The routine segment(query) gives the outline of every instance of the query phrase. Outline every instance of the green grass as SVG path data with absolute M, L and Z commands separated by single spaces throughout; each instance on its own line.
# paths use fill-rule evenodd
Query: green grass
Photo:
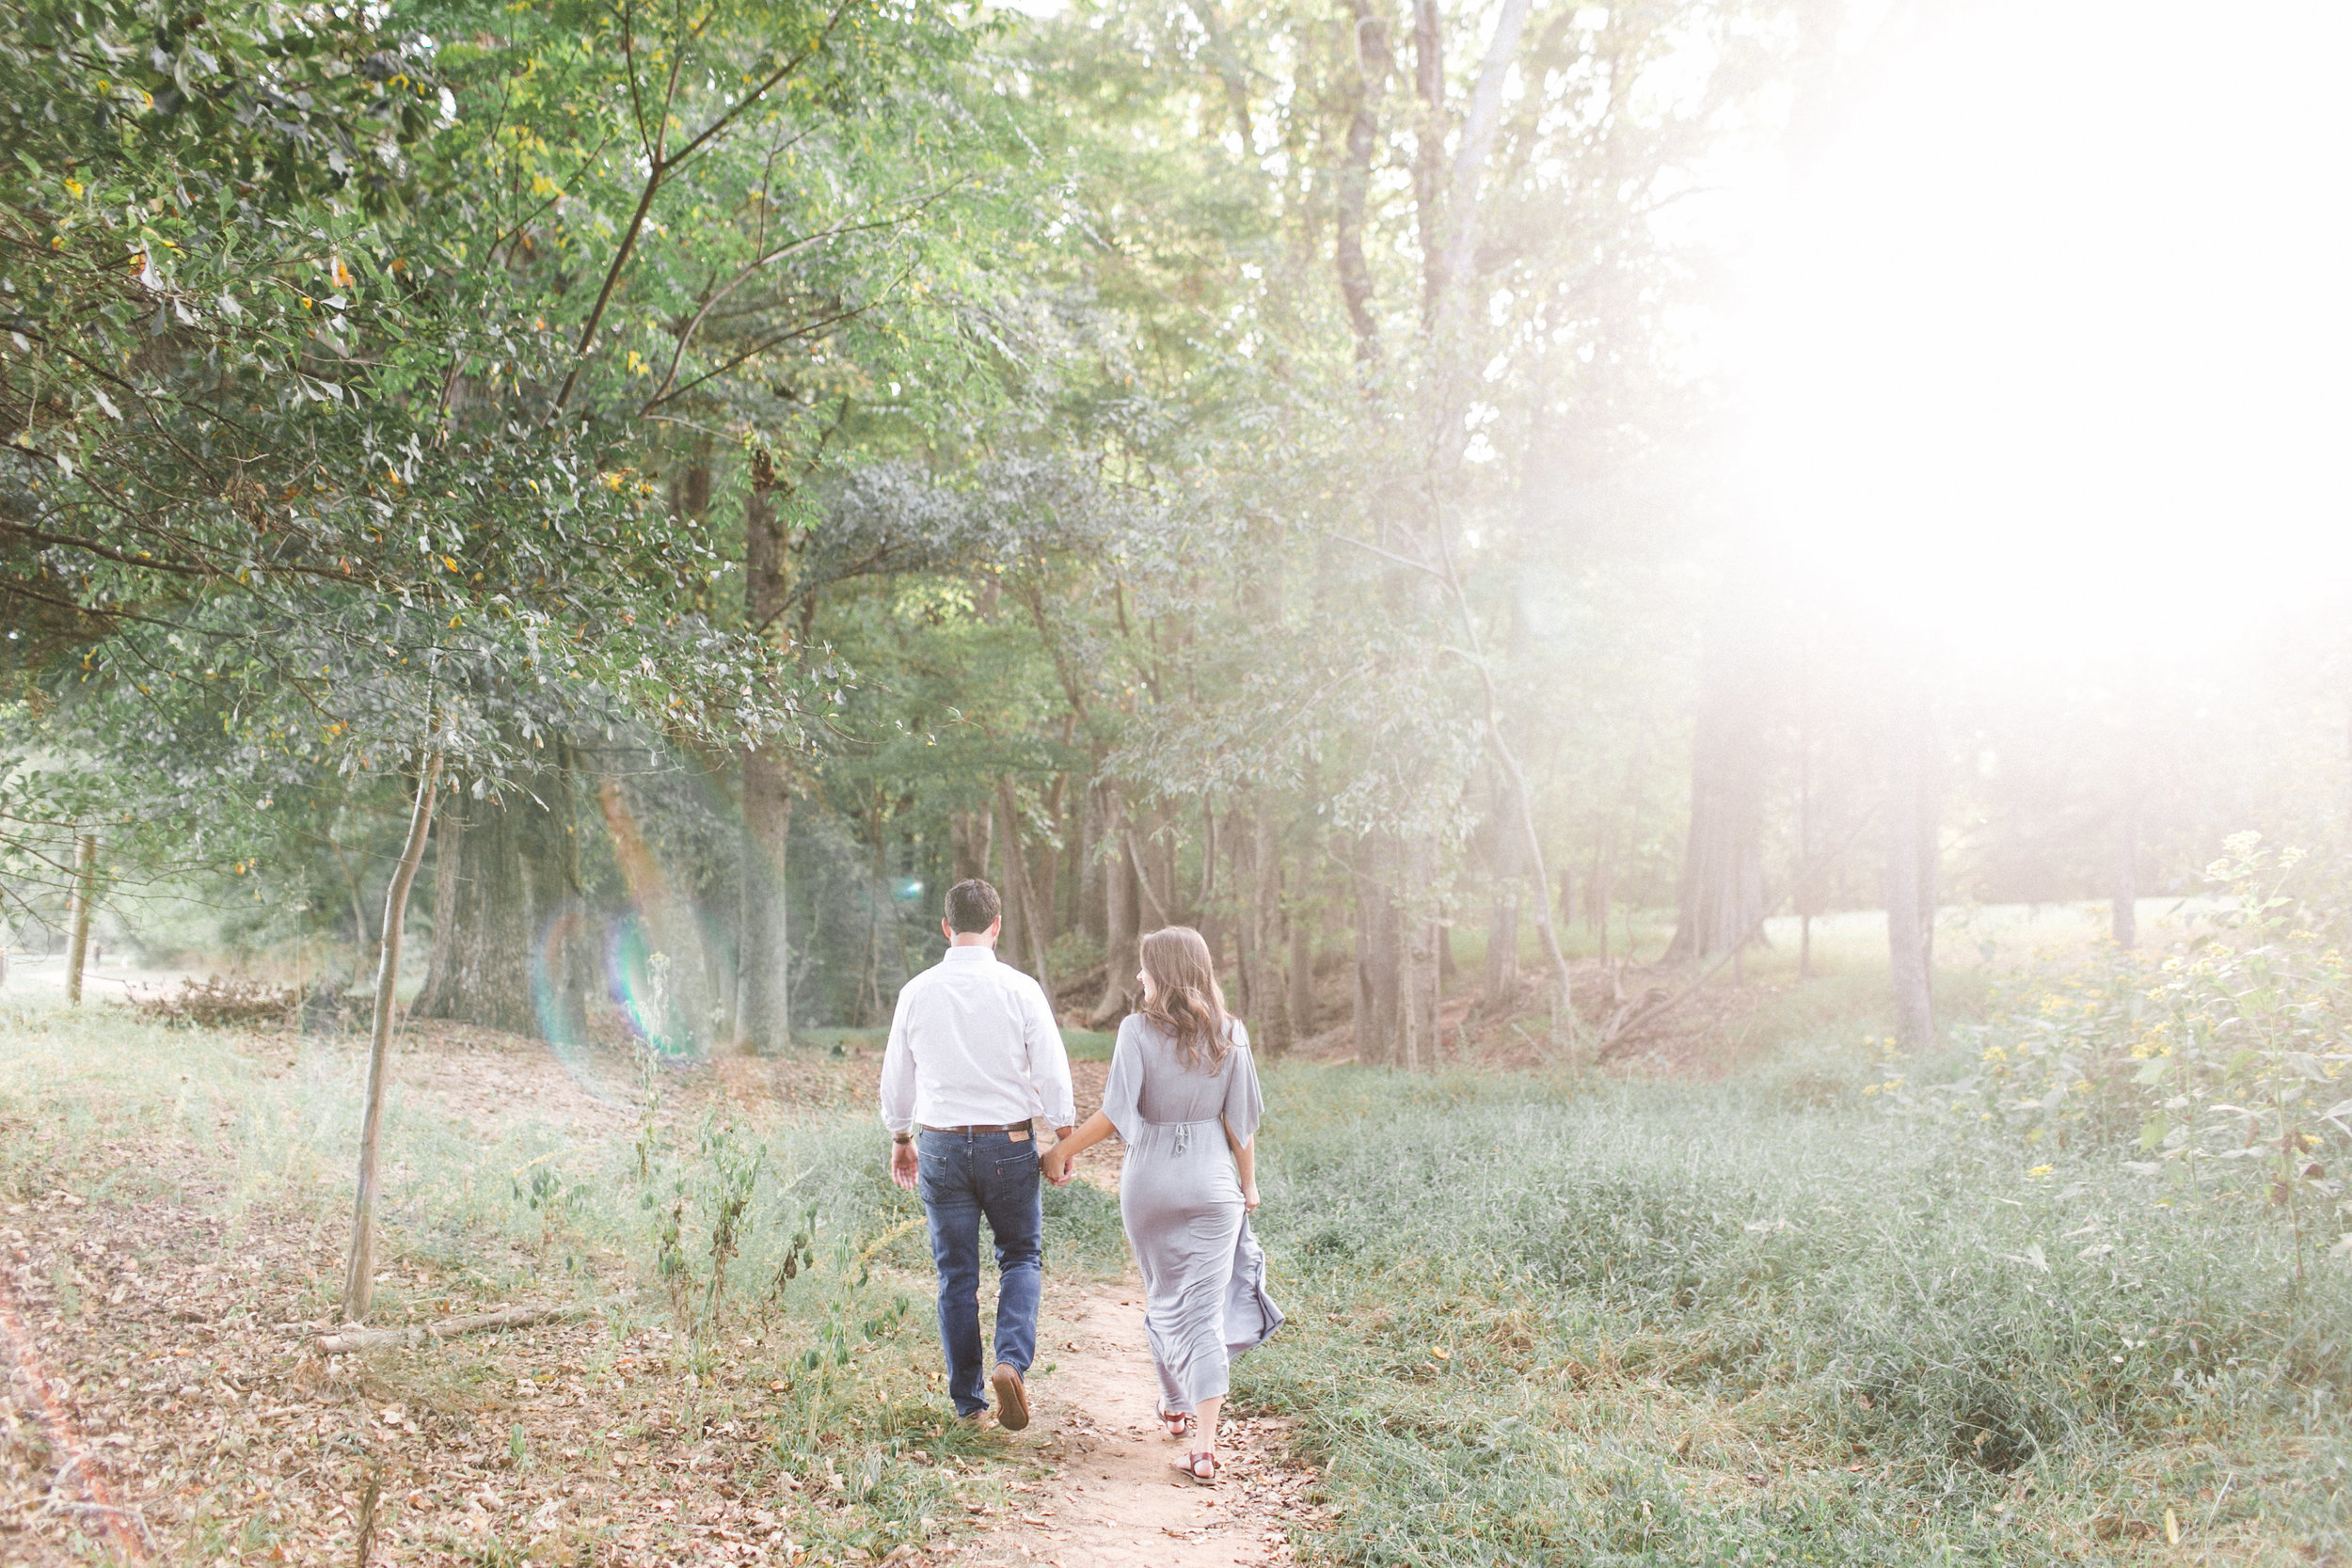
M 792 1034 L 795 1047 L 821 1053 L 846 1053 L 850 1051 L 878 1054 L 887 1047 L 888 1032 L 885 1028 L 799 1028 Z M 1108 1062 L 1111 1056 L 1116 1036 L 1106 1032 L 1065 1029 L 1060 1031 L 1068 1054 L 1073 1061 Z
M 436 1299 L 589 1302 L 609 1320 L 613 1344 L 646 1327 L 675 1331 L 679 1369 L 701 1376 L 700 1416 L 745 1422 L 765 1436 L 741 1448 L 739 1486 L 773 1487 L 777 1472 L 833 1465 L 850 1479 L 853 1507 L 803 1518 L 810 1550 L 855 1546 L 878 1556 L 923 1536 L 922 1520 L 962 1517 L 940 1464 L 982 1465 L 1005 1457 L 993 1440 L 953 1425 L 938 1387 L 929 1254 L 918 1200 L 887 1180 L 885 1144 L 864 1104 L 795 1116 L 753 1117 L 671 1067 L 653 1071 L 662 1113 L 627 1124 L 569 1125 L 553 1111 L 487 1124 L 415 1089 L 426 1067 L 414 1045 L 399 1054 L 388 1121 L 375 1323 L 436 1316 Z M 217 1263 L 234 1263 L 241 1240 L 261 1231 L 346 1236 L 364 1057 L 357 1040 L 327 1042 L 157 1027 L 113 1008 L 65 1009 L 13 1001 L 0 1006 L 0 1206 L 65 1189 L 92 1206 L 195 1199 L 229 1221 Z M 453 1342 L 432 1359 L 387 1352 L 371 1372 L 379 1400 L 466 1408 L 465 1387 L 500 1381 L 496 1358 L 526 1343 L 499 1338 Z M 1048 1267 L 1057 1274 L 1118 1272 L 1126 1260 L 1116 1199 L 1075 1183 L 1045 1196 Z M 716 1291 L 714 1240 L 731 1191 L 742 1199 Z M 307 1286 L 309 1316 L 328 1314 L 340 1280 L 325 1269 Z
M 1715 1085 L 1594 1083 L 1281 1067 L 1269 1073 L 1260 1220 L 1293 1326 L 1237 1371 L 1243 1400 L 1293 1413 L 1341 1511 L 1323 1554 L 1342 1563 L 2026 1562 L 2096 1560 L 2156 1549 L 2169 1527 L 2208 1560 L 2334 1561 L 2352 1549 L 2352 1449 L 2340 1402 L 2352 1387 L 2352 1292 L 2342 1259 L 2297 1290 L 2284 1229 L 2258 1212 L 2185 1202 L 2106 1154 L 2036 1155 L 1977 1124 L 1899 1110 L 1863 1091 L 1887 1065 L 1854 1046 L 1785 1052 L 1771 1066 Z M 1918 1082 L 1960 1064 L 1908 1063 Z
M 1857 969 L 1779 997 L 1758 1021 L 1755 1066 L 1714 1084 L 1270 1065 L 1260 1220 L 1291 1326 L 1237 1369 L 1240 1402 L 1287 1412 L 1337 1513 L 1333 1529 L 1303 1544 L 1312 1560 L 1344 1564 L 2313 1562 L 2352 1555 L 2352 1434 L 2341 1411 L 2352 1379 L 2352 1259 L 2313 1255 L 2298 1286 L 2284 1228 L 2258 1203 L 2205 1197 L 2131 1172 L 2116 1150 L 2032 1148 L 1922 1091 L 1969 1064 L 1884 1058 L 1882 979 Z M 917 1205 L 888 1183 L 864 1108 L 761 1122 L 686 1114 L 598 1134 L 528 1117 L 493 1132 L 398 1098 L 386 1253 L 476 1282 L 483 1297 L 580 1291 L 627 1323 L 705 1323 L 702 1343 L 789 1385 L 763 1463 L 803 1466 L 818 1451 L 867 1481 L 834 1539 L 881 1549 L 946 1500 L 908 1449 L 984 1452 L 939 1421 Z M 105 1157 L 108 1143 L 168 1139 L 207 1162 L 230 1215 L 289 1210 L 330 1230 L 343 1224 L 359 1076 L 353 1051 L 151 1028 L 111 1010 L 0 1014 L 0 1196 L 65 1187 L 102 1204 L 173 1180 L 168 1169 Z M 1047 1195 L 1050 1266 L 1058 1274 L 1125 1266 L 1116 1201 L 1077 1183 Z M 725 1176 L 760 1156 L 724 1285 L 709 1296 L 709 1239 Z M 407 1309 L 395 1281 L 380 1299 L 389 1320 Z M 803 1234 L 798 1277 L 772 1288 Z M 675 1108 L 687 1081 L 656 1076 Z M 1071 1035 L 1081 1058 L 1108 1037 Z M 1905 1093 L 1866 1093 L 1899 1073 Z
M 1063 1029 L 1061 1033 L 1069 1057 L 1073 1061 L 1106 1062 L 1111 1061 L 1117 1036 L 1108 1032 Z

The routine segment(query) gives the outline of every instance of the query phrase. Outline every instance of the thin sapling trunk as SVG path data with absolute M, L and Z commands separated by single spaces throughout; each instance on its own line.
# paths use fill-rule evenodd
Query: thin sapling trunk
M 78 837 L 75 874 L 71 902 L 69 951 L 66 978 L 67 1001 L 76 1006 L 81 1002 L 96 878 L 97 835 L 85 833 Z
M 407 837 L 388 894 L 373 1008 L 370 1068 L 363 1119 L 352 1241 L 342 1300 L 342 1319 L 350 1323 L 364 1323 L 372 1305 L 374 1256 L 373 1218 L 377 1185 L 382 1113 L 386 1094 L 397 979 L 407 899 L 427 841 L 443 762 L 440 752 L 429 754 L 420 781 Z

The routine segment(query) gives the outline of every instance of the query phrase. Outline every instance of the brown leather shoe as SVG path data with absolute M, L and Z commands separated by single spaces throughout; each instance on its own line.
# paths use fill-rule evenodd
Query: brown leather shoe
M 1009 1364 L 1000 1363 L 995 1366 L 991 1381 L 998 1400 L 998 1421 L 1003 1428 L 1012 1431 L 1022 1430 L 1028 1424 L 1030 1414 L 1022 1374 Z

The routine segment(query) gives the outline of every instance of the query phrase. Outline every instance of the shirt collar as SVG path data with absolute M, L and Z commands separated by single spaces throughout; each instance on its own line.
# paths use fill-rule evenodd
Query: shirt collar
M 942 962 L 973 963 L 996 961 L 993 949 L 980 945 L 955 946 L 951 945 L 945 950 Z

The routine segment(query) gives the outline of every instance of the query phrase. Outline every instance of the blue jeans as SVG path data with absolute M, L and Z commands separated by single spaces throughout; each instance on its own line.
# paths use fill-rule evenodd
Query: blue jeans
M 938 1318 L 951 1399 L 960 1416 L 987 1408 L 977 1301 L 980 1269 L 978 1226 L 984 1213 L 993 1235 L 1000 1277 L 993 1358 L 1025 1373 L 1034 1357 L 1037 1316 L 1041 1288 L 1041 1204 L 1038 1151 L 1033 1137 L 1015 1142 L 1008 1133 L 946 1133 L 925 1131 L 918 1134 L 920 1194 L 925 1205 L 939 1279 Z

